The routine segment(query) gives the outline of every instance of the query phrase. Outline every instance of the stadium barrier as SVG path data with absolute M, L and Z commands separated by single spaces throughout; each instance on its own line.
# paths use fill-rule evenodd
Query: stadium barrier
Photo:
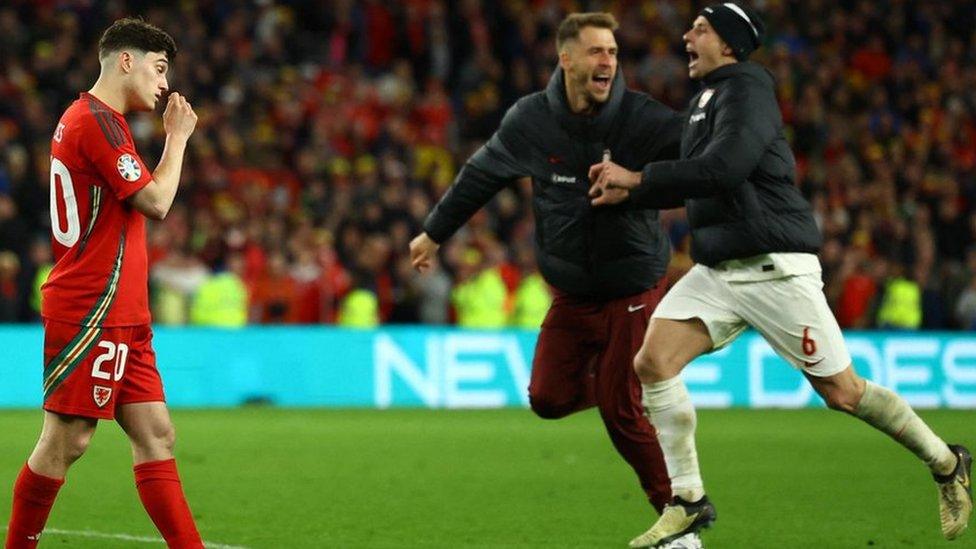
M 297 327 L 251 327 L 239 330 L 158 327 L 154 342 L 170 405 L 177 407 L 230 407 L 253 403 L 298 407 L 371 407 L 490 408 L 528 405 L 527 392 L 536 333 L 520 331 L 480 332 L 428 327 L 391 327 L 359 331 L 317 326 Z M 966 333 L 850 332 L 845 336 L 856 367 L 862 375 L 899 392 L 914 406 L 922 408 L 976 408 L 976 338 Z M 683 373 L 694 400 L 699 407 L 770 407 L 793 408 L 824 405 L 798 372 L 780 359 L 757 333 L 747 333 L 726 349 L 700 358 Z M 0 408 L 37 407 L 40 402 L 42 331 L 38 326 L 0 326 Z

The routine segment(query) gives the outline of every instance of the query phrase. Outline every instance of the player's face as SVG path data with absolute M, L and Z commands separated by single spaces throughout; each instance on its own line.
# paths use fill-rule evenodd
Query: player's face
M 168 89 L 167 75 L 169 64 L 165 52 L 148 52 L 143 55 L 135 54 L 131 73 L 129 90 L 130 96 L 130 104 L 134 110 L 148 111 L 153 109 Z
M 578 39 L 570 41 L 564 51 L 566 55 L 561 55 L 561 65 L 564 69 L 570 93 L 581 94 L 589 105 L 602 104 L 608 100 L 617 68 L 617 57 L 618 47 L 611 29 L 592 27 L 584 27 L 580 32 Z
M 693 23 L 692 28 L 684 34 L 683 38 L 686 44 L 686 50 L 690 56 L 688 65 L 689 75 L 693 80 L 702 78 L 715 69 L 734 60 L 731 49 L 724 42 L 705 17 L 699 15 Z

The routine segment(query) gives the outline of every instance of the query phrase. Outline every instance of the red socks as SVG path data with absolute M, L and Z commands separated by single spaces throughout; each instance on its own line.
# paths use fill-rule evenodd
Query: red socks
M 36 474 L 25 464 L 19 474 L 15 483 L 10 522 L 7 531 L 6 549 L 32 549 L 37 546 L 42 531 L 60 488 L 64 484 L 64 479 L 56 479 Z
M 183 549 L 200 549 L 204 547 L 185 499 L 174 459 L 139 464 L 134 467 L 136 485 L 144 507 L 170 548 Z M 6 549 L 32 549 L 36 547 L 55 499 L 64 481 L 36 474 L 25 463 L 15 482 L 11 516 L 7 532 Z
M 147 462 L 134 466 L 136 486 L 145 509 L 170 548 L 185 549 L 202 549 L 204 546 L 196 527 L 184 495 L 174 459 Z

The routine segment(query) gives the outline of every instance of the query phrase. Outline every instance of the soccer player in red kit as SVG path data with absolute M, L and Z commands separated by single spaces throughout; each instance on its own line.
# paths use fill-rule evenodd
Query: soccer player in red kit
M 35 548 L 68 468 L 84 453 L 100 419 L 117 420 L 131 441 L 136 485 L 144 507 L 170 547 L 193 548 L 204 547 L 186 501 L 173 456 L 174 434 L 151 344 L 145 218 L 162 219 L 167 214 L 177 191 L 186 145 L 198 119 L 187 100 L 176 93 L 170 93 L 162 120 L 167 140 L 157 168 L 150 172 L 136 151 L 124 114 L 133 111 L 151 111 L 168 90 L 167 73 L 176 51 L 174 40 L 165 32 L 139 19 L 120 19 L 108 28 L 99 41 L 100 75 L 93 87 L 70 105 L 56 126 L 51 143 L 50 206 L 55 266 L 42 290 L 44 333 L 44 421 L 40 438 L 16 480 L 6 548 Z

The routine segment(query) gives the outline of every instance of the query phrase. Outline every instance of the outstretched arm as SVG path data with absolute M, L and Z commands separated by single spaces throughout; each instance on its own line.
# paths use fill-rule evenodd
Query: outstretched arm
M 424 222 L 423 232 L 411 241 L 410 250 L 413 267 L 422 271 L 429 267 L 430 263 L 440 244 L 447 240 L 500 190 L 512 181 L 527 174 L 518 156 L 509 143 L 517 139 L 516 125 L 518 114 L 518 103 L 507 112 L 499 129 L 465 164 L 448 190 L 435 206 Z

